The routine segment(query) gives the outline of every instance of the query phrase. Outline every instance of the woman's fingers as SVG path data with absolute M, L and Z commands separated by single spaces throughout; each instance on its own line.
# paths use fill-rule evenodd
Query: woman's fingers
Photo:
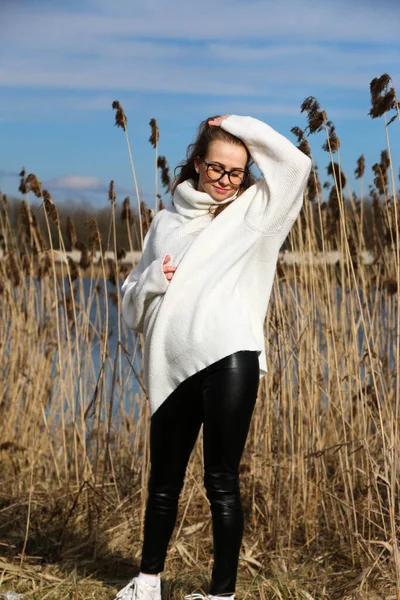
M 208 122 L 209 125 L 214 126 L 220 126 L 223 120 L 229 117 L 231 115 L 227 114 L 216 118 L 214 119 L 210 119 Z
M 163 266 L 163 272 L 165 273 L 167 280 L 171 280 L 175 271 L 177 267 L 175 266 L 169 265 L 167 266 Z M 170 255 L 166 255 L 163 261 L 163 265 L 167 265 L 165 264 L 171 259 Z
M 168 269 L 168 271 L 164 270 L 165 275 L 168 280 L 172 279 L 173 276 L 176 269 L 176 267 L 171 267 L 173 268 Z

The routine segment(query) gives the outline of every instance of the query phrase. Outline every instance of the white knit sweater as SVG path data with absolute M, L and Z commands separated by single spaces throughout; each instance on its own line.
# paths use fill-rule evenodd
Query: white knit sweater
M 181 382 L 198 371 L 232 353 L 241 350 L 256 350 L 259 354 L 260 378 L 267 372 L 264 332 L 264 323 L 271 292 L 279 250 L 301 209 L 304 189 L 310 172 L 311 160 L 282 135 L 266 124 L 253 118 L 233 115 L 222 121 L 221 127 L 244 141 L 264 178 L 249 188 L 215 218 L 207 212 L 210 204 L 220 204 L 207 194 L 196 190 L 191 179 L 177 186 L 173 199 L 174 206 L 171 210 L 163 209 L 156 214 L 145 237 L 142 258 L 123 283 L 122 315 L 128 327 L 144 334 L 144 377 L 152 415 Z M 168 264 L 178 267 L 169 282 L 162 270 L 162 263 L 167 254 L 172 255 Z

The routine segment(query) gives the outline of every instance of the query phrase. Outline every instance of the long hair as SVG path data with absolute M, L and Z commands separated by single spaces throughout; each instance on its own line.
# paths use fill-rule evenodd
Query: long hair
M 207 154 L 209 144 L 216 140 L 225 142 L 245 148 L 247 155 L 246 169 L 249 173 L 240 186 L 236 197 L 240 195 L 248 188 L 255 183 L 255 179 L 250 171 L 250 167 L 253 161 L 247 147 L 242 140 L 226 131 L 218 126 L 211 126 L 207 124 L 209 120 L 217 118 L 217 117 L 210 117 L 200 123 L 195 141 L 187 147 L 186 158 L 187 159 L 178 164 L 174 171 L 175 178 L 171 187 L 172 196 L 178 185 L 183 182 L 189 179 L 193 179 L 196 189 L 198 185 L 199 175 L 195 169 L 194 160 L 198 157 L 203 160 Z M 233 199 L 231 202 L 217 206 L 211 205 L 209 210 L 215 217 L 234 201 Z

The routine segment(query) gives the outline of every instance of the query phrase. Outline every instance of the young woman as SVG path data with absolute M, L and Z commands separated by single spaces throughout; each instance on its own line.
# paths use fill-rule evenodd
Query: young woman
M 204 447 L 204 483 L 211 508 L 214 545 L 214 561 L 209 595 L 189 594 L 186 598 L 234 598 L 237 570 L 243 527 L 239 488 L 239 467 L 257 395 L 259 380 L 267 371 L 264 336 L 264 326 L 279 250 L 301 209 L 304 191 L 312 161 L 288 140 L 265 123 L 250 117 L 226 115 L 207 120 L 200 125 L 196 141 L 190 145 L 173 188 L 173 209 L 157 212 L 145 237 L 142 258 L 123 283 L 122 314 L 127 326 L 144 335 L 144 374 L 151 412 L 150 448 L 151 467 L 140 573 L 117 594 L 117 600 L 161 600 L 160 574 L 163 570 L 167 548 L 176 520 L 178 500 L 190 455 L 202 424 Z M 263 178 L 256 182 L 248 171 L 252 160 L 258 165 Z

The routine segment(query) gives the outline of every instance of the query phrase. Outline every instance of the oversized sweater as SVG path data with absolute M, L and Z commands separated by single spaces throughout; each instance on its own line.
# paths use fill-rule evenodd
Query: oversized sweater
M 264 325 L 280 248 L 301 210 L 304 190 L 311 169 L 311 160 L 288 140 L 268 125 L 254 118 L 232 115 L 222 121 L 221 127 L 244 142 L 264 177 L 238 196 L 215 218 L 208 211 L 210 204 L 221 204 L 205 193 L 196 191 L 192 179 L 179 184 L 174 194 L 172 210 L 164 209 L 156 214 L 145 237 L 141 259 L 123 283 L 122 316 L 127 326 L 144 335 L 144 379 L 150 403 L 150 411 L 152 415 L 183 380 L 224 357 L 239 350 L 254 350 L 258 352 L 260 377 L 267 373 Z M 163 271 L 163 260 L 168 253 L 172 257 L 167 264 L 178 267 L 169 282 Z

